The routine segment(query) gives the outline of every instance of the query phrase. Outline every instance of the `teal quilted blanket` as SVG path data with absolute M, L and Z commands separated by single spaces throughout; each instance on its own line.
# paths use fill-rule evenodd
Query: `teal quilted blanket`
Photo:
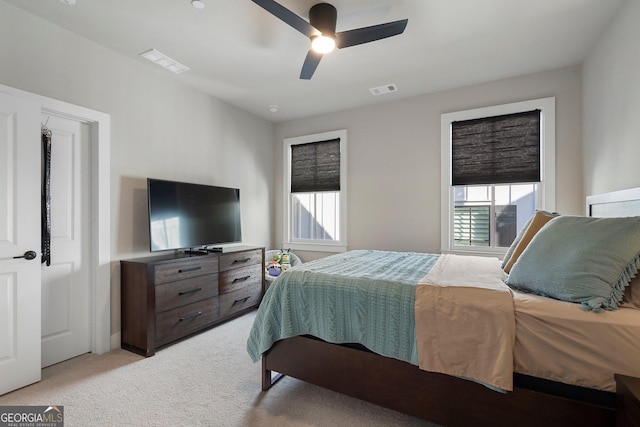
M 414 312 L 416 284 L 428 273 L 440 255 L 419 253 L 364 250 L 356 250 L 327 257 L 297 266 L 284 273 L 269 287 L 260 306 L 247 342 L 247 351 L 254 362 L 278 340 L 300 335 L 311 335 L 333 343 L 360 343 L 376 353 L 418 365 Z

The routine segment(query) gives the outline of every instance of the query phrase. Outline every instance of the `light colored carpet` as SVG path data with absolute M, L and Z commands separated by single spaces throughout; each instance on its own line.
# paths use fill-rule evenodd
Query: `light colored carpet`
M 267 392 L 261 392 L 260 363 L 253 364 L 245 350 L 245 342 L 256 312 L 252 312 L 159 351 L 152 358 L 144 358 L 119 348 L 103 355 L 86 354 L 42 370 L 42 381 L 0 397 L 0 406 L 15 405 L 64 405 L 65 427 L 86 426 L 317 426 L 426 426 L 430 424 L 415 418 L 287 377 L 279 382 Z

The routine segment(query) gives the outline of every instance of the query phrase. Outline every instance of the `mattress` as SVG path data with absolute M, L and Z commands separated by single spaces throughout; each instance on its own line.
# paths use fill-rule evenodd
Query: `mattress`
M 560 301 L 536 295 L 513 291 L 516 316 L 516 339 L 514 351 L 514 371 L 520 373 L 573 385 L 615 392 L 614 373 L 640 377 L 640 310 L 625 308 L 597 313 L 581 310 L 577 304 Z

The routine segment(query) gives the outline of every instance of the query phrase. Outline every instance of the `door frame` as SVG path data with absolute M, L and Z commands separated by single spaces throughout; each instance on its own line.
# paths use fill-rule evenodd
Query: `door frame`
M 91 219 L 90 262 L 91 277 L 89 306 L 91 322 L 91 352 L 98 354 L 106 353 L 111 349 L 110 318 L 111 311 L 110 296 L 111 267 L 110 222 L 110 115 L 83 107 L 6 86 L 0 84 L 0 91 L 16 96 L 29 99 L 39 104 L 42 113 L 66 118 L 87 124 L 90 128 L 90 215 Z

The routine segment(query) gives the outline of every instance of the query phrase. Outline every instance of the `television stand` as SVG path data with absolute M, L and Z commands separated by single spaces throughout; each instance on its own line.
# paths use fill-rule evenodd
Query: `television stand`
M 223 254 L 210 254 L 206 256 L 191 256 L 180 253 L 173 253 L 121 261 L 121 347 L 148 357 L 152 355 L 160 348 L 250 311 L 259 305 L 264 291 L 264 247 L 238 246 L 227 249 Z

